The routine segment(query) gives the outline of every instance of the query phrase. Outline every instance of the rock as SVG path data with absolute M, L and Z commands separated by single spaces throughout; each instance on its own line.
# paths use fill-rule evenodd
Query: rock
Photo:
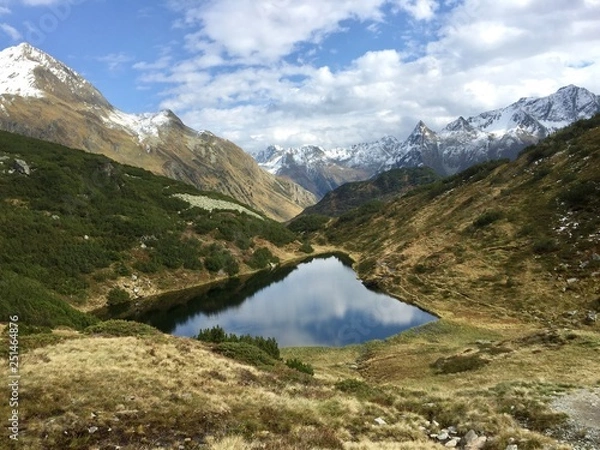
M 445 443 L 445 447 L 452 448 L 453 448 L 457 447 L 459 440 L 456 438 L 454 438 Z
M 452 434 L 456 434 L 457 432 L 457 431 L 456 427 L 452 426 L 449 426 L 447 429 L 448 433 Z
M 440 424 L 436 421 L 434 420 L 432 420 L 432 425 L 435 427 L 439 427 Z
M 98 427 L 97 426 L 93 426 L 89 428 L 88 431 L 91 434 L 96 433 L 94 432 L 98 431 Z
M 584 320 L 585 323 L 591 325 L 595 323 L 597 319 L 597 315 L 596 312 L 592 311 L 588 311 Z
M 437 437 L 438 440 L 443 441 L 447 440 L 450 436 L 449 435 L 446 431 L 443 431 L 439 433 Z
M 568 285 L 576 283 L 578 280 L 578 278 L 570 278 L 566 280 Z
M 478 436 L 472 429 L 468 431 L 463 438 L 463 443 L 468 445 L 469 444 L 479 437 Z
M 485 446 L 487 441 L 487 437 L 483 436 L 481 436 L 476 438 L 472 441 L 464 446 L 464 450 L 482 450 Z
M 518 450 L 518 446 L 515 444 L 511 444 L 507 445 L 507 446 L 505 450 Z
M 19 173 L 28 176 L 31 174 L 31 170 L 27 163 L 24 161 L 20 159 L 15 159 L 14 163 L 13 164 L 13 168 Z
M 379 425 L 385 425 L 387 424 L 383 418 L 379 417 L 378 417 L 374 419 L 374 422 Z

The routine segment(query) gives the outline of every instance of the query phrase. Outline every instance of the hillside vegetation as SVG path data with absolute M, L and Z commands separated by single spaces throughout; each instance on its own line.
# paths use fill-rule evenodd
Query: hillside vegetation
M 422 167 L 420 168 L 410 168 L 394 169 L 383 173 L 369 180 L 346 183 L 334 190 L 330 191 L 316 204 L 305 209 L 302 215 L 313 214 L 319 214 L 332 217 L 339 216 L 370 201 L 376 200 L 381 201 L 403 194 L 417 186 L 434 182 L 440 178 L 431 168 Z
M 306 244 L 327 244 L 350 253 L 357 261 L 356 268 L 365 282 L 438 314 L 440 320 L 387 339 L 343 348 L 287 348 L 278 353 L 273 340 L 229 336 L 217 328 L 200 332 L 200 340 L 166 336 L 146 325 L 114 320 L 88 324 L 73 315 L 71 328 L 44 326 L 21 338 L 20 441 L 7 443 L 7 448 L 140 449 L 267 449 L 428 450 L 448 448 L 491 450 L 559 450 L 600 448 L 600 426 L 581 427 L 555 406 L 558 398 L 566 402 L 574 392 L 584 400 L 600 392 L 600 334 L 596 315 L 600 310 L 600 117 L 576 124 L 522 153 L 518 160 L 490 162 L 415 189 L 389 201 L 371 201 L 336 218 L 314 215 L 301 216 L 286 231 L 265 220 L 230 211 L 211 214 L 187 207 L 166 193 L 193 193 L 168 180 L 153 178 L 150 185 L 144 184 L 144 173 L 110 163 L 124 185 L 111 191 L 113 201 L 134 185 L 155 186 L 146 209 L 156 208 L 154 240 L 131 236 L 131 247 L 107 247 L 107 265 L 74 277 L 91 285 L 70 294 L 55 290 L 46 298 L 60 300 L 93 290 L 94 276 L 111 286 L 114 271 L 129 281 L 136 262 L 147 264 L 148 273 L 192 273 L 210 274 L 208 249 L 216 244 L 242 267 L 249 267 L 252 246 L 266 248 L 256 258 L 259 266 L 280 252 L 298 249 L 300 242 L 286 243 L 300 232 Z M 34 208 L 35 202 L 13 194 L 1 203 L 6 212 L 64 228 L 69 209 Z M 53 267 L 31 259 L 19 269 L 17 255 L 3 249 L 3 268 L 11 264 L 10 277 L 32 284 L 31 291 L 48 289 L 28 264 L 33 263 L 48 271 Z M 182 239 L 198 240 L 198 258 L 171 260 L 168 249 Z M 18 158 L 32 162 L 32 175 L 18 175 L 27 186 L 43 166 L 33 153 L 21 149 Z M 107 235 L 81 227 L 73 241 L 82 244 Z M 99 226 L 81 211 L 69 223 Z M 76 193 L 84 202 L 94 197 L 94 190 Z M 0 416 L 10 417 L 8 403 L 0 403 Z M 118 306 L 122 293 L 113 290 L 112 299 Z M 590 402 L 586 413 L 599 418 Z M 17 153 L 3 161 L 8 169 Z M 203 268 L 184 268 L 193 260 Z M 9 377 L 7 363 L 0 376 Z M 0 181 L 16 174 L 1 173 Z
M 295 242 L 296 236 L 282 225 L 220 194 L 200 192 L 186 184 L 152 174 L 142 169 L 122 165 L 104 157 L 0 131 L 0 310 L 4 317 L 15 313 L 31 325 L 70 325 L 79 328 L 87 323 L 65 301 L 79 309 L 88 310 L 106 305 L 122 310 L 132 298 L 181 287 L 181 283 L 198 284 L 216 278 L 262 268 L 294 252 L 300 244 Z
M 459 174 L 415 189 L 403 197 L 390 202 L 370 203 L 345 214 L 320 230 L 322 235 L 330 242 L 362 255 L 357 268 L 364 279 L 409 301 L 426 306 L 446 317 L 460 317 L 466 321 L 482 314 L 502 320 L 507 318 L 547 325 L 567 324 L 584 325 L 587 312 L 598 311 L 600 259 L 600 115 L 590 120 L 576 123 L 535 146 L 525 149 L 516 161 L 499 160 L 474 166 Z M 564 313 L 574 310 L 579 311 L 566 319 Z

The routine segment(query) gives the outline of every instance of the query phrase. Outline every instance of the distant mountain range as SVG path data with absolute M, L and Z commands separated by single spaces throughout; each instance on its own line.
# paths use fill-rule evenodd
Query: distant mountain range
M 0 51 L 0 129 L 106 155 L 118 162 L 144 168 L 158 174 L 189 183 L 200 189 L 220 192 L 252 206 L 279 220 L 288 220 L 316 201 L 314 195 L 288 179 L 279 178 L 261 169 L 250 155 L 234 144 L 207 131 L 197 131 L 188 127 L 170 110 L 154 113 L 133 115 L 120 111 L 110 104 L 96 88 L 70 68 L 42 51 L 26 43 Z
M 438 132 L 433 131 L 421 120 L 403 143 L 391 135 L 372 143 L 359 144 L 346 148 L 325 149 L 321 147 L 308 145 L 297 148 L 284 148 L 274 145 L 255 155 L 260 165 L 271 173 L 284 176 L 296 182 L 320 197 L 343 183 L 366 179 L 390 169 L 425 166 L 434 169 L 439 175 L 452 175 L 480 162 L 502 158 L 514 159 L 523 148 L 582 118 L 589 118 L 600 111 L 600 97 L 583 88 L 569 85 L 544 98 L 523 98 L 507 107 L 482 113 L 466 119 L 461 116 Z

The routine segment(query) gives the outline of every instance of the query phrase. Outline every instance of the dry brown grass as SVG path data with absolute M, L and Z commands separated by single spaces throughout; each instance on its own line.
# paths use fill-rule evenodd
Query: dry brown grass
M 564 383 L 580 384 L 594 381 L 596 366 L 591 366 L 575 380 L 575 376 L 560 376 L 568 361 L 597 354 L 598 340 L 591 334 L 580 334 L 555 348 L 537 336 L 525 341 L 511 340 L 500 345 L 515 347 L 520 343 L 524 348 L 508 353 L 492 352 L 490 364 L 471 373 L 438 375 L 427 365 L 439 356 L 455 354 L 476 338 L 497 339 L 497 333 L 450 324 L 438 328 L 401 336 L 386 343 L 337 349 L 287 349 L 283 355 L 301 356 L 315 365 L 317 372 L 315 379 L 296 376 L 282 364 L 269 371 L 262 371 L 216 355 L 198 341 L 161 335 L 111 338 L 62 332 L 66 341 L 29 351 L 22 355 L 20 403 L 21 424 L 20 448 L 68 448 L 81 449 L 104 448 L 140 449 L 145 448 L 196 448 L 201 443 L 215 449 L 238 448 L 306 449 L 319 448 L 376 449 L 420 449 L 439 448 L 420 427 L 435 419 L 443 426 L 455 425 L 461 434 L 472 428 L 500 436 L 508 429 L 512 437 L 547 442 L 552 441 L 539 433 L 522 431 L 517 418 L 507 415 L 504 409 L 511 399 L 542 402 L 549 392 L 565 389 Z M 535 362 L 540 368 L 535 380 L 525 377 L 527 365 Z M 539 364 L 539 349 L 554 357 L 545 365 Z M 381 427 L 373 421 L 381 416 L 388 424 Z M 0 414 L 7 415 L 6 405 L 0 405 Z M 545 412 L 542 404 L 537 414 Z M 349 368 L 357 362 L 359 369 Z

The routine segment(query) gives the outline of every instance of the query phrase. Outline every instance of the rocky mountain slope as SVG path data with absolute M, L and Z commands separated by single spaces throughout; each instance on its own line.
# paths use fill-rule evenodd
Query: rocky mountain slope
M 362 276 L 384 289 L 445 314 L 470 316 L 475 308 L 478 314 L 485 309 L 535 323 L 593 324 L 599 311 L 600 239 L 600 114 L 591 119 L 577 122 L 524 151 L 515 161 L 501 160 L 475 165 L 460 173 L 414 189 L 406 195 L 348 212 L 325 227 L 323 236 L 332 243 L 365 255 L 358 267 Z
M 486 112 L 466 119 L 461 116 L 438 132 L 431 130 L 423 121 L 419 122 L 412 133 L 402 143 L 393 137 L 386 137 L 373 143 L 355 145 L 346 149 L 342 148 L 328 149 L 310 146 L 286 149 L 273 145 L 255 156 L 260 165 L 272 173 L 283 175 L 297 182 L 321 197 L 331 188 L 346 182 L 369 178 L 375 174 L 394 168 L 428 166 L 441 175 L 452 175 L 480 162 L 503 158 L 514 159 L 520 150 L 548 136 L 557 130 L 577 120 L 590 117 L 600 111 L 600 98 L 585 89 L 571 85 L 562 88 L 552 95 L 541 98 L 524 98 L 504 108 Z
M 237 146 L 206 131 L 199 132 L 186 126 L 170 111 L 137 115 L 127 114 L 113 107 L 96 88 L 67 66 L 27 43 L 0 51 L 0 129 L 102 154 L 122 163 L 144 168 L 156 173 L 194 185 L 200 189 L 220 192 L 252 206 L 279 220 L 289 219 L 314 202 L 314 196 L 293 182 L 272 175 L 259 168 L 255 161 Z

